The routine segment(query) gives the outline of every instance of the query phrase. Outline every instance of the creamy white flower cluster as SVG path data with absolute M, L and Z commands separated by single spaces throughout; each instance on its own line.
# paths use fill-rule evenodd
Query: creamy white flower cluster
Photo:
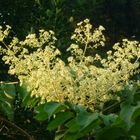
M 4 38 L 8 36 L 9 31 L 9 27 L 4 31 L 0 27 L 0 40 L 2 44 L 1 51 L 3 54 L 3 59 L 5 63 L 10 65 L 9 73 L 17 76 L 20 82 L 21 86 L 25 86 L 31 94 L 33 96 L 42 98 L 42 102 L 47 101 L 52 101 L 63 102 L 67 100 L 73 103 L 81 105 L 86 106 L 92 109 L 98 104 L 106 101 L 112 98 L 116 98 L 117 94 L 114 93 L 123 89 L 125 85 L 129 84 L 130 77 L 139 72 L 140 59 L 140 46 L 139 42 L 135 41 L 130 41 L 126 39 L 123 40 L 122 43 L 117 43 L 113 46 L 113 50 L 107 51 L 107 57 L 103 58 L 98 54 L 93 56 L 86 53 L 89 49 L 93 52 L 96 48 L 105 46 L 105 38 L 102 32 L 105 30 L 102 26 L 94 29 L 93 28 L 88 19 L 87 19 L 79 23 L 78 24 L 71 38 L 73 42 L 67 50 L 72 55 L 68 57 L 68 63 L 66 63 L 60 59 L 61 53 L 55 46 L 56 40 L 55 35 L 53 31 L 48 31 L 41 30 L 38 37 L 34 34 L 29 34 L 24 41 L 20 41 L 15 37 L 8 46 L 4 42 Z M 95 65 L 98 63 L 100 65 Z

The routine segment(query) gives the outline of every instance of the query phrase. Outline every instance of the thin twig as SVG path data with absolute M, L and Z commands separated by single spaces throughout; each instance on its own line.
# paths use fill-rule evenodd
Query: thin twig
M 0 81 L 0 84 L 8 84 L 6 85 L 14 84 L 18 84 L 20 82 L 6 82 Z
M 9 50 L 8 46 L 6 45 L 4 41 L 1 41 L 2 44 Z
M 8 125 L 15 128 L 21 133 L 25 135 L 27 137 L 28 137 L 29 140 L 35 140 L 33 136 L 30 135 L 24 130 L 15 124 L 11 122 L 0 116 L 0 121 L 2 121 L 6 123 Z
M 102 111 L 103 113 L 111 109 L 117 105 L 121 104 L 124 100 L 120 101 L 122 102 L 118 102 L 113 104 L 108 107 L 107 107 Z

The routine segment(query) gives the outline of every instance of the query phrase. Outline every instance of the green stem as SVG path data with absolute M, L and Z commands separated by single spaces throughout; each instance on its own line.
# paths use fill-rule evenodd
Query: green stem
M 88 43 L 86 43 L 82 57 L 81 62 L 85 59 L 84 58 L 88 45 Z
M 89 40 L 89 32 L 91 31 L 88 31 L 88 33 L 85 45 L 84 51 L 82 56 L 81 63 L 84 59 L 84 57 L 88 46 Z

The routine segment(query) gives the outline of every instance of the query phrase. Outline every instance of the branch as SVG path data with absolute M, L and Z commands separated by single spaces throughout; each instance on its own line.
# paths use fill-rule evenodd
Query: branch
M 1 116 L 0 117 L 0 121 L 2 121 L 6 123 L 8 125 L 14 128 L 15 128 L 21 133 L 27 137 L 28 137 L 28 140 L 35 140 L 33 136 L 30 135 L 24 130 L 15 124 L 7 120 Z
M 118 105 L 119 105 L 123 102 L 125 101 L 123 99 L 122 101 L 115 103 L 107 107 L 102 111 L 103 113 L 113 108 Z

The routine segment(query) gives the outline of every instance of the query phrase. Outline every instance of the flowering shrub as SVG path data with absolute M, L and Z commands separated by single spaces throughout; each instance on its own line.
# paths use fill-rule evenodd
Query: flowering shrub
M 20 41 L 14 37 L 9 45 L 4 44 L 4 39 L 7 38 L 10 28 L 8 25 L 6 30 L 0 29 L 1 52 L 3 55 L 3 61 L 10 66 L 9 69 L 9 73 L 17 76 L 19 80 L 21 85 L 27 88 L 31 95 L 37 97 L 41 97 L 41 102 L 48 101 L 64 102 L 67 100 L 75 104 L 86 106 L 93 110 L 96 105 L 109 100 L 113 98 L 117 98 L 117 94 L 114 93 L 121 90 L 130 83 L 130 78 L 134 75 L 139 72 L 140 44 L 136 41 L 130 41 L 126 39 L 123 40 L 122 43 L 117 43 L 113 46 L 113 50 L 108 51 L 105 58 L 102 58 L 99 54 L 91 55 L 88 53 L 97 49 L 105 46 L 105 38 L 102 32 L 104 29 L 101 25 L 97 28 L 93 28 L 88 19 L 87 19 L 79 23 L 78 24 L 71 38 L 73 42 L 67 50 L 67 52 L 71 54 L 68 58 L 66 63 L 61 58 L 61 53 L 55 46 L 56 40 L 55 35 L 53 31 L 48 31 L 40 30 L 39 35 L 33 34 L 29 34 L 24 41 Z

